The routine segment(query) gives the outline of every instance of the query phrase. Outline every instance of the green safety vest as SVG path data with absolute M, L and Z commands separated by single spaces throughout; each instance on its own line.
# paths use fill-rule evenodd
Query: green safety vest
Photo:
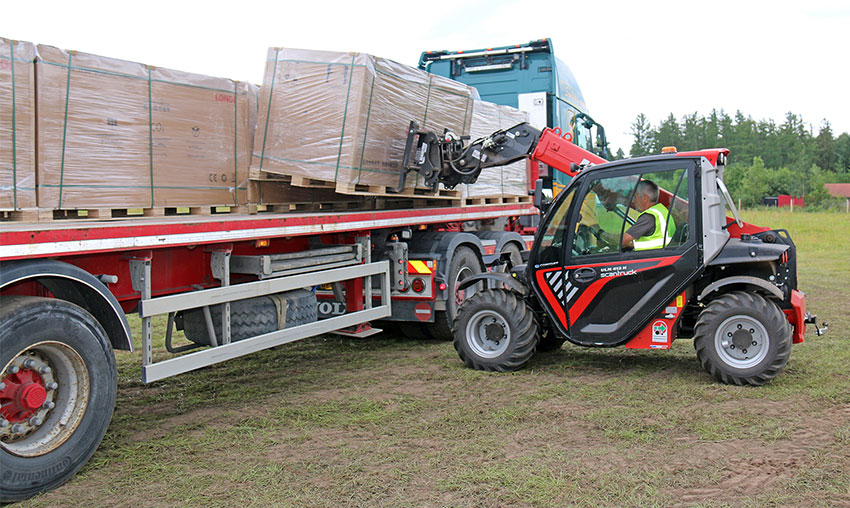
M 657 203 L 643 212 L 649 213 L 655 218 L 655 228 L 652 234 L 634 240 L 634 250 L 639 250 L 658 249 L 670 244 L 676 229 L 675 223 L 670 220 L 668 228 L 668 210 L 662 203 Z

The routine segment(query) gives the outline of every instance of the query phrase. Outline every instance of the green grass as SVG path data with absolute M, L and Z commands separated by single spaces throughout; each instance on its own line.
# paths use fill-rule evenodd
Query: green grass
M 502 507 L 507 506 L 833 506 L 850 504 L 850 354 L 848 303 L 850 280 L 850 215 L 806 212 L 744 211 L 744 221 L 789 229 L 798 246 L 800 286 L 806 292 L 809 309 L 831 323 L 828 335 L 819 338 L 809 333 L 804 343 L 794 346 L 788 368 L 769 385 L 757 388 L 717 385 L 699 366 L 690 340 L 677 341 L 671 351 L 597 350 L 570 346 L 534 357 L 526 369 L 508 375 L 464 369 L 450 343 L 413 341 L 387 334 L 364 340 L 327 336 L 302 341 L 147 385 L 140 384 L 140 354 L 118 352 L 119 395 L 109 433 L 87 466 L 65 486 L 20 504 L 24 506 L 185 506 L 189 507 L 280 506 Z M 163 322 L 156 322 L 156 336 L 164 336 Z

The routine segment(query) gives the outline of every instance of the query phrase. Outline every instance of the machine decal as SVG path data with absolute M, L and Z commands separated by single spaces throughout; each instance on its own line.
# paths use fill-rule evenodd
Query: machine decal
M 646 270 L 668 266 L 676 262 L 680 256 L 664 258 L 654 258 L 625 263 L 621 261 L 605 263 L 573 266 L 566 270 L 557 267 L 537 271 L 536 275 L 541 291 L 561 323 L 566 327 L 575 323 L 578 318 L 587 308 L 605 284 L 615 278 L 633 275 Z M 573 284 L 569 279 L 571 270 L 584 267 L 599 268 L 599 278 L 584 288 Z M 569 315 L 564 309 L 569 309 Z
M 560 322 L 566 326 L 566 316 L 563 303 L 562 305 L 563 291 L 560 296 L 556 296 L 552 289 L 552 283 L 563 282 L 568 275 L 568 272 L 565 272 L 559 267 L 538 271 L 536 275 L 538 281 L 538 285 L 555 314 Z M 564 289 L 562 284 L 560 290 Z
M 686 293 L 682 292 L 667 304 L 664 309 L 627 343 L 625 347 L 631 349 L 669 349 L 673 341 L 676 337 L 676 323 L 681 316 L 681 312 L 686 300 Z
M 574 305 L 570 306 L 569 311 L 569 316 L 570 324 L 575 323 L 578 318 L 587 308 L 600 291 L 604 285 L 615 278 L 632 275 L 647 270 L 672 265 L 681 257 L 679 256 L 665 258 L 655 258 L 626 263 L 620 262 L 589 265 L 582 265 L 585 267 L 599 267 L 600 274 L 600 278 L 591 283 L 585 290 L 581 292 Z M 578 266 L 570 268 L 580 268 Z
M 657 320 L 652 325 L 652 342 L 656 343 L 660 342 L 666 344 L 668 340 L 668 329 L 667 325 L 665 321 Z
M 431 270 L 426 263 L 420 260 L 408 260 L 408 274 L 431 274 L 433 270 Z
M 569 303 L 578 291 L 580 289 L 572 285 L 568 280 L 569 272 L 559 270 L 547 272 L 544 276 L 549 287 L 559 302 L 564 302 Z

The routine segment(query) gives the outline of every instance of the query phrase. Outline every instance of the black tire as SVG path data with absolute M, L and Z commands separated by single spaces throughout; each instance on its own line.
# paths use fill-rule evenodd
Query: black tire
M 279 330 L 277 305 L 272 297 L 264 296 L 231 302 L 231 342 L 235 342 L 259 335 Z M 286 300 L 286 316 L 284 329 L 317 321 L 317 302 L 315 294 L 311 291 L 302 289 L 279 294 Z M 194 309 L 183 313 L 183 330 L 187 339 L 198 344 L 210 345 L 203 309 Z M 222 333 L 221 320 L 222 304 L 209 307 L 217 339 L 221 341 Z
M 458 311 L 459 304 L 476 291 L 481 284 L 477 284 L 470 288 L 464 289 L 462 295 L 458 295 L 456 288 L 459 282 L 469 277 L 482 273 L 482 268 L 479 258 L 471 248 L 464 246 L 460 246 L 455 251 L 447 275 L 447 287 L 448 298 L 446 302 L 446 311 L 436 311 L 434 323 L 426 325 L 431 336 L 436 339 L 445 340 L 452 340 L 452 324 Z
M 776 304 L 757 294 L 741 292 L 731 292 L 712 301 L 701 313 L 694 329 L 694 344 L 700 364 L 716 380 L 726 384 L 745 385 L 762 385 L 770 381 L 783 370 L 789 358 L 792 342 L 791 326 Z
M 27 411 L 18 411 L 9 404 L 4 407 L 3 419 L 7 424 L 0 427 L 0 502 L 10 502 L 24 499 L 59 486 L 72 477 L 88 460 L 101 442 L 113 413 L 117 387 L 117 371 L 111 344 L 102 326 L 85 309 L 59 299 L 30 297 L 3 297 L 0 313 L 0 379 L 4 384 L 3 395 L 10 396 L 10 390 L 31 390 L 34 385 L 40 385 L 38 397 L 29 400 L 33 407 L 13 406 Z
M 453 326 L 454 346 L 465 365 L 476 370 L 499 371 L 512 371 L 522 368 L 534 354 L 538 339 L 538 326 L 536 318 L 524 301 L 511 291 L 499 289 L 487 289 L 472 295 L 461 307 Z

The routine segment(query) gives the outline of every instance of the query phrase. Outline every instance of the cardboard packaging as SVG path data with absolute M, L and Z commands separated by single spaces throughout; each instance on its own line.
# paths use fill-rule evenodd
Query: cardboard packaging
M 35 103 L 34 72 L 35 46 L 30 43 L 0 38 L 0 157 L 0 210 L 10 211 L 36 207 L 35 137 Z
M 268 172 L 335 183 L 337 192 L 347 193 L 356 185 L 393 188 L 398 185 L 408 128 L 411 119 L 419 122 L 421 128 L 441 133 L 447 128 L 460 135 L 468 134 L 472 116 L 472 106 L 476 92 L 466 85 L 388 60 L 365 54 L 271 48 L 268 55 L 260 100 L 259 113 L 252 168 Z M 410 174 L 407 180 L 407 189 L 422 184 L 416 174 Z
M 474 184 L 465 184 L 460 186 L 463 198 L 527 196 L 528 192 L 527 160 L 521 160 L 505 166 L 487 168 L 483 170 Z M 476 100 L 474 104 L 470 133 L 471 141 L 489 135 L 496 131 L 517 125 L 528 120 L 528 116 L 526 112 L 508 106 L 504 106 L 484 101 Z
M 247 178 L 256 117 L 256 87 L 247 83 L 152 67 L 142 64 L 39 45 L 36 64 L 38 113 L 37 147 L 38 151 L 38 204 L 40 208 L 68 209 L 209 206 L 232 206 L 246 203 Z

